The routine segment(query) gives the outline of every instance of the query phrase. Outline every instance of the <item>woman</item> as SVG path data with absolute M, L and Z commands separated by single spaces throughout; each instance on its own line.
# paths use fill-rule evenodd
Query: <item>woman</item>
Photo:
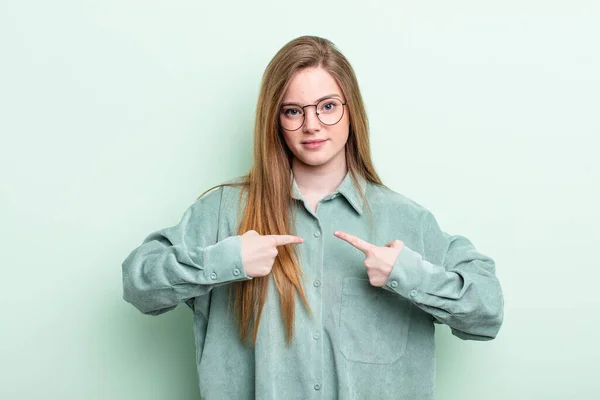
M 248 174 L 208 190 L 189 207 L 178 224 L 150 234 L 123 262 L 124 299 L 146 314 L 156 315 L 169 311 L 184 301 L 193 311 L 200 393 L 204 399 L 433 399 L 435 379 L 434 323 L 448 324 L 455 335 L 462 339 L 485 340 L 495 339 L 503 319 L 503 296 L 492 259 L 478 252 L 466 237 L 444 233 L 429 210 L 383 185 L 371 162 L 367 118 L 356 78 L 350 63 L 328 39 L 305 35 L 287 43 L 270 62 L 264 74 L 258 100 L 254 133 L 254 162 Z

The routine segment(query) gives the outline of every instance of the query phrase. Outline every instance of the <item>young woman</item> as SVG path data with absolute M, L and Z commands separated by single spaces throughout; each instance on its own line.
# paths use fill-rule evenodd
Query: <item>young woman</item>
M 331 41 L 313 36 L 302 36 L 286 44 L 266 67 L 258 99 L 254 132 L 254 162 L 248 174 L 207 190 L 189 207 L 178 224 L 152 233 L 122 262 L 124 298 L 145 314 L 159 315 L 184 302 L 193 310 L 200 392 L 203 399 L 433 399 L 435 379 L 434 323 L 447 324 L 460 339 L 487 340 L 495 338 L 503 321 L 503 295 L 492 258 L 478 252 L 467 237 L 443 233 L 432 214 L 420 204 L 382 185 L 370 158 L 368 122 L 358 84 L 352 66 Z

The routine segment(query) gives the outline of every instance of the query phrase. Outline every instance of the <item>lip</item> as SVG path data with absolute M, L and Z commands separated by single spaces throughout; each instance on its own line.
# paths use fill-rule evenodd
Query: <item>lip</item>
M 303 141 L 302 144 L 316 143 L 319 142 L 325 141 L 328 139 L 310 139 L 312 140 Z
M 324 144 L 327 140 L 325 139 L 323 140 L 311 140 L 303 142 L 302 143 L 303 146 L 309 149 L 317 149 L 323 146 Z

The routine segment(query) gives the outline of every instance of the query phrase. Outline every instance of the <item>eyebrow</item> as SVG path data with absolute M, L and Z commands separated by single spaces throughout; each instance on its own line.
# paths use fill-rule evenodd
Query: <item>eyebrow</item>
M 315 104 L 321 101 L 322 100 L 333 97 L 341 98 L 339 97 L 342 97 L 338 94 L 336 93 L 332 93 L 334 94 L 330 94 L 323 96 L 315 101 Z M 285 102 L 287 103 L 282 103 L 281 106 L 292 105 L 296 105 L 301 106 L 301 104 L 293 102 Z

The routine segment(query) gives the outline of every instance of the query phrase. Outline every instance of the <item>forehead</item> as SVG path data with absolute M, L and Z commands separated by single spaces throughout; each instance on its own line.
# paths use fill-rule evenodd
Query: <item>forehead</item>
M 290 80 L 288 88 L 284 94 L 282 102 L 311 103 L 321 97 L 328 94 L 334 94 L 343 95 L 341 88 L 331 74 L 321 67 L 316 68 L 309 68 L 300 70 L 295 73 Z

